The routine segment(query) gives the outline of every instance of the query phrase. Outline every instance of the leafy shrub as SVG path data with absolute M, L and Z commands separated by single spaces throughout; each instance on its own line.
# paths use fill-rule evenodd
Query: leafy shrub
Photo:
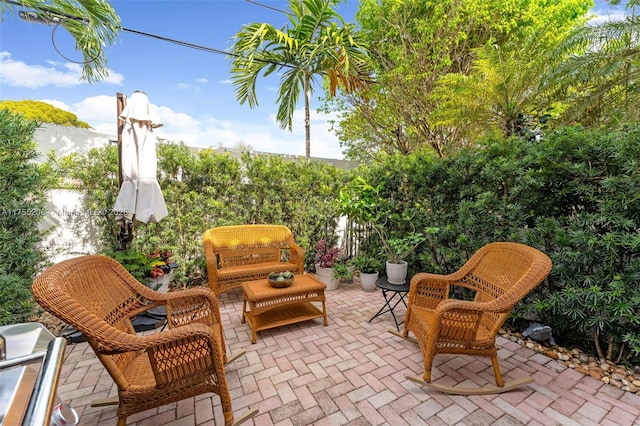
M 33 312 L 35 307 L 30 294 L 31 282 L 45 261 L 45 253 L 39 245 L 45 233 L 37 228 L 46 213 L 46 191 L 52 179 L 46 166 L 40 166 L 34 162 L 38 155 L 33 137 L 37 124 L 33 121 L 26 121 L 22 116 L 12 113 L 5 109 L 0 109 L 0 171 L 0 187 L 4 188 L 0 195 L 0 269 L 0 325 L 26 321 Z
M 325 238 L 331 245 L 335 244 L 339 190 L 356 175 L 378 190 L 382 200 L 378 214 L 397 238 L 418 230 L 427 238 L 407 259 L 411 272 L 453 273 L 480 247 L 492 241 L 516 241 L 542 249 L 555 262 L 550 277 L 514 308 L 509 325 L 524 328 L 531 320 L 551 325 L 557 341 L 589 347 L 605 358 L 637 361 L 640 357 L 640 334 L 637 330 L 640 316 L 640 238 L 637 233 L 640 223 L 640 132 L 637 128 L 618 133 L 567 127 L 538 141 L 514 138 L 488 140 L 472 149 L 462 150 L 454 156 L 440 159 L 424 153 L 380 157 L 376 163 L 349 173 L 315 161 L 288 161 L 276 156 L 243 155 L 240 160 L 208 150 L 193 153 L 182 145 L 162 144 L 159 148 L 159 179 L 171 215 L 160 223 L 137 226 L 132 247 L 143 250 L 165 245 L 174 248 L 180 270 L 175 274 L 186 286 L 204 282 L 206 270 L 202 252 L 202 232 L 213 226 L 246 223 L 280 223 L 291 227 L 297 241 L 307 250 L 306 267 L 311 270 L 315 253 L 313 242 Z M 82 183 L 88 209 L 102 209 L 113 204 L 118 191 L 116 149 L 107 148 L 62 161 Z M 355 228 L 359 254 L 377 258 L 382 247 L 369 226 Z M 102 247 L 114 246 L 116 230 L 112 215 L 91 216 L 92 225 L 100 229 Z
M 536 142 L 516 138 L 488 140 L 478 147 L 461 151 L 455 156 L 439 160 L 424 154 L 386 157 L 372 167 L 358 171 L 360 175 L 389 201 L 378 214 L 389 219 L 389 226 L 409 232 L 413 229 L 427 230 L 427 240 L 409 260 L 410 271 L 450 273 L 456 270 L 480 247 L 492 241 L 516 241 L 539 248 L 551 257 L 554 266 L 549 278 L 514 309 L 510 319 L 511 326 L 523 327 L 530 321 L 536 320 L 552 326 L 557 341 L 586 347 L 605 358 L 623 359 L 640 355 L 640 333 L 636 331 L 640 318 L 640 237 L 637 231 L 640 226 L 640 130 L 632 129 L 618 133 L 607 131 L 588 131 L 578 127 L 567 127 Z
M 170 215 L 158 223 L 139 224 L 134 227 L 134 238 L 128 247 L 143 252 L 162 246 L 172 247 L 178 268 L 173 271 L 172 281 L 188 286 L 206 283 L 206 264 L 204 259 L 202 237 L 205 230 L 217 226 L 250 223 L 264 223 L 283 224 L 291 229 L 297 242 L 306 250 L 308 267 L 312 264 L 314 250 L 311 242 L 327 236 L 335 241 L 338 218 L 332 196 L 345 181 L 346 172 L 326 164 L 307 160 L 289 161 L 278 156 L 245 154 L 239 159 L 207 149 L 193 152 L 184 144 L 166 144 L 158 145 L 158 178 Z M 84 208 L 89 211 L 106 211 L 105 206 L 113 206 L 118 193 L 117 152 L 115 146 L 90 150 L 86 155 L 70 155 L 60 161 L 61 167 L 81 184 L 75 187 L 84 193 Z M 113 214 L 87 215 L 84 227 L 97 231 L 99 246 L 105 249 L 117 249 L 117 227 Z

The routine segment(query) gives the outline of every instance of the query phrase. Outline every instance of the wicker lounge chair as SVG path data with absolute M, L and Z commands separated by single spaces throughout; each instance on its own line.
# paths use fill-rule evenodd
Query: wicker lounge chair
M 33 283 L 32 292 L 37 302 L 50 313 L 71 325 L 83 334 L 118 387 L 118 425 L 125 425 L 127 416 L 200 394 L 212 392 L 220 396 L 226 426 L 235 422 L 224 370 L 226 358 L 225 344 L 216 297 L 206 288 L 184 290 L 176 292 L 158 293 L 139 283 L 115 260 L 104 256 L 92 255 L 62 261 L 43 272 Z M 166 306 L 168 329 L 147 335 L 137 335 L 130 319 L 149 307 Z M 254 412 L 238 420 L 237 424 L 252 416 Z
M 410 332 L 414 334 L 424 356 L 424 378 L 408 377 L 412 381 L 443 392 L 466 395 L 473 394 L 499 393 L 534 382 L 529 376 L 505 384 L 499 368 L 495 343 L 496 335 L 516 303 L 546 278 L 552 267 L 550 259 L 539 250 L 517 243 L 499 242 L 486 245 L 476 252 L 461 269 L 451 275 L 441 275 L 422 273 L 415 275 L 411 281 L 408 303 L 402 336 L 408 338 Z M 431 372 L 434 356 L 441 353 L 474 355 L 490 357 L 494 371 L 496 385 L 477 388 L 448 387 L 431 383 Z M 463 287 L 476 292 L 473 301 L 448 299 L 453 286 Z
M 266 279 L 270 272 L 276 272 L 289 271 L 295 274 L 303 274 L 304 268 L 305 250 L 295 243 L 291 231 L 286 226 L 278 225 L 251 225 L 222 226 L 210 229 L 205 232 L 203 239 L 209 285 L 212 291 L 217 295 L 235 288 L 239 288 L 243 282 L 261 279 Z

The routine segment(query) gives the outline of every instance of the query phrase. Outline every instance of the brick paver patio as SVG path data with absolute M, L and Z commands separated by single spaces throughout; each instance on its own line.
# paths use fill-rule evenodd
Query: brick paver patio
M 335 291 L 326 292 L 329 326 L 323 327 L 321 319 L 260 332 L 256 344 L 251 345 L 249 325 L 240 323 L 242 304 L 240 291 L 227 293 L 219 297 L 227 344 L 233 354 L 243 348 L 247 353 L 227 366 L 226 370 L 236 418 L 251 408 L 261 411 L 245 425 L 412 425 L 583 425 L 640 426 L 640 396 L 625 392 L 568 368 L 561 363 L 503 338 L 498 339 L 501 368 L 506 380 L 531 375 L 536 380 L 534 384 L 504 394 L 483 396 L 453 396 L 423 389 L 406 379 L 406 375 L 422 375 L 422 357 L 417 345 L 386 332 L 395 328 L 391 315 L 387 314 L 368 322 L 383 304 L 381 292 L 363 292 L 357 284 L 345 284 Z M 85 342 L 68 346 L 59 386 L 59 396 L 80 412 L 80 425 L 116 425 L 116 406 L 90 407 L 91 400 L 117 395 L 116 387 Z M 203 395 L 132 416 L 128 420 L 128 424 L 141 426 L 184 425 L 224 425 L 218 395 Z M 450 385 L 465 381 L 493 384 L 493 373 L 488 359 L 459 356 L 438 355 L 434 363 L 433 380 Z

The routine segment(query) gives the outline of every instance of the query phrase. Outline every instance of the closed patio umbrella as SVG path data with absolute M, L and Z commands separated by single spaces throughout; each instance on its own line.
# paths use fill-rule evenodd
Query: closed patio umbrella
M 158 222 L 168 215 L 167 209 L 161 189 L 157 180 L 157 160 L 156 149 L 157 139 L 154 133 L 154 129 L 162 125 L 151 106 L 145 92 L 135 91 L 119 116 L 122 126 L 122 139 L 121 143 L 120 168 L 122 179 L 120 190 L 114 206 L 114 211 L 121 229 L 130 230 L 132 225 L 137 222 L 145 223 L 152 222 Z

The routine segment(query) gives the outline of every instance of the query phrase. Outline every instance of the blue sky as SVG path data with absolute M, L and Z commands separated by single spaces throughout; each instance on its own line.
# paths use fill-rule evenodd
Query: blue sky
M 116 135 L 116 92 L 130 96 L 136 89 L 146 92 L 164 125 L 156 131 L 160 137 L 201 147 L 250 145 L 254 150 L 304 156 L 304 127 L 302 102 L 294 116 L 293 131 L 281 130 L 275 121 L 278 77 L 257 80 L 259 106 L 253 109 L 238 103 L 230 80 L 230 62 L 227 56 L 205 52 L 138 35 L 122 32 L 117 41 L 107 52 L 110 77 L 95 85 L 79 80 L 81 66 L 71 62 L 82 58 L 74 49 L 72 40 L 63 29 L 56 30 L 52 43 L 53 27 L 24 21 L 9 13 L 0 25 L 0 99 L 44 101 L 74 113 L 97 130 Z M 245 0 L 116 0 L 110 2 L 122 20 L 122 27 L 222 50 L 229 50 L 232 36 L 245 24 L 256 22 L 268 22 L 279 28 L 286 23 L 286 15 Z M 311 128 L 311 156 L 327 158 L 343 158 L 337 138 L 330 131 L 327 116 L 315 111 L 322 90 L 315 88 Z M 345 20 L 353 22 L 358 0 L 346 0 L 341 3 L 338 10 Z M 598 0 L 596 10 L 599 15 L 619 16 L 623 9 L 611 10 L 604 1 Z M 257 0 L 261 3 L 277 9 L 287 10 L 288 0 Z

